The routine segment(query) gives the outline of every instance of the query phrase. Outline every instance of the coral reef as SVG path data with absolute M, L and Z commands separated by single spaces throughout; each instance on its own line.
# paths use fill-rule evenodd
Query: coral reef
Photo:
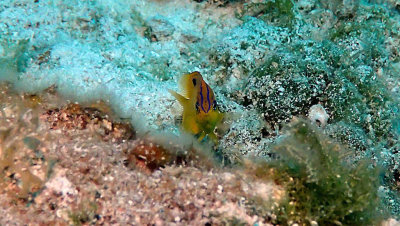
M 86 117 L 89 109 L 79 105 L 67 105 L 56 95 L 47 92 L 33 97 L 28 94 L 16 94 L 1 85 L 2 97 L 2 108 L 7 117 L 0 120 L 1 173 L 5 175 L 0 182 L 1 224 L 69 224 L 73 225 L 96 224 L 128 224 L 132 223 L 141 224 L 221 224 L 225 222 L 268 223 L 270 218 L 261 212 L 253 211 L 253 205 L 249 200 L 253 199 L 255 188 L 264 187 L 261 194 L 264 201 L 280 203 L 284 192 L 283 188 L 267 180 L 255 182 L 254 177 L 240 170 L 228 170 L 215 166 L 211 155 L 194 143 L 185 151 L 185 141 L 173 143 L 171 137 L 149 134 L 144 137 L 131 137 L 127 140 L 105 139 L 98 131 L 106 131 L 98 127 L 107 120 L 110 125 L 116 123 L 110 114 L 97 108 L 89 111 L 93 117 Z M 164 155 L 153 155 L 145 151 L 160 150 L 162 146 L 163 154 L 176 155 L 174 159 L 166 158 L 169 162 L 163 160 Z M 56 124 L 48 118 L 56 119 L 53 114 L 48 115 L 49 109 L 65 116 Z M 120 137 L 117 132 L 111 130 L 109 136 Z M 86 128 L 82 127 L 82 116 L 86 123 Z M 135 160 L 129 158 L 133 155 L 137 156 Z M 12 153 L 7 151 L 12 146 Z M 139 162 L 145 158 L 144 164 Z
M 368 1 L 346 0 L 319 1 L 315 0 L 126 0 L 66 1 L 55 0 L 25 1 L 1 0 L 0 8 L 0 82 L 6 82 L 14 91 L 1 86 L 0 107 L 0 167 L 3 178 L 0 182 L 1 224 L 24 224 L 37 215 L 34 223 L 103 224 L 134 222 L 138 224 L 259 224 L 264 223 L 287 224 L 378 224 L 381 218 L 399 218 L 400 214 L 400 119 L 400 5 L 398 0 L 374 0 Z M 213 90 L 224 118 L 217 130 L 219 144 L 198 143 L 194 137 L 179 130 L 179 106 L 167 90 L 176 90 L 176 82 L 180 76 L 198 70 Z M 380 214 L 387 209 L 388 215 Z
M 55 130 L 64 128 L 67 131 L 71 129 L 76 129 L 80 130 L 87 129 L 94 131 L 105 141 L 111 140 L 116 143 L 131 139 L 135 137 L 135 134 L 133 129 L 129 123 L 115 122 L 110 121 L 108 114 L 105 114 L 98 109 L 102 108 L 110 113 L 113 111 L 103 106 L 107 106 L 103 103 L 100 102 L 89 107 L 82 108 L 79 104 L 69 104 L 61 108 L 51 109 L 41 115 L 41 120 L 45 121 L 50 124 L 50 128 Z

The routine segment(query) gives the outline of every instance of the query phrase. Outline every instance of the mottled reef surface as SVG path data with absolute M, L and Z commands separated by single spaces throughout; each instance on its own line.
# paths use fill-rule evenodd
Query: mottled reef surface
M 0 79 L 2 93 L 0 97 L 0 186 L 2 206 L 0 223 L 19 225 L 29 221 L 66 224 L 117 223 L 215 224 L 266 223 L 285 225 L 376 225 L 389 218 L 400 219 L 400 0 L 152 0 L 0 0 Z M 217 128 L 218 143 L 214 145 L 207 141 L 200 142 L 180 129 L 181 108 L 167 89 L 177 90 L 180 75 L 198 70 L 215 93 L 219 109 L 226 114 L 223 121 Z
M 1 170 L 0 191 L 0 223 L 7 225 L 37 224 L 48 225 L 112 224 L 117 223 L 122 225 L 135 224 L 174 224 L 178 225 L 247 223 L 260 222 L 270 222 L 275 214 L 255 209 L 256 199 L 271 203 L 280 202 L 285 191 L 272 181 L 260 181 L 244 171 L 223 169 L 212 164 L 213 160 L 199 150 L 182 150 L 181 154 L 164 149 L 160 143 L 151 141 L 151 134 L 144 137 L 137 137 L 133 128 L 127 123 L 114 121 L 110 110 L 101 103 L 85 106 L 61 101 L 56 94 L 49 91 L 42 95 L 21 95 L 10 92 L 9 87 L 2 85 L 1 90 L 2 116 L 0 120 L 0 166 Z M 170 143 L 169 148 L 175 145 Z

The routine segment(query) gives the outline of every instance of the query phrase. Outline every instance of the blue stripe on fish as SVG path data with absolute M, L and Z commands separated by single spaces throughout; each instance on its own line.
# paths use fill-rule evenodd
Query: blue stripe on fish
M 211 104 L 210 102 L 209 95 L 209 89 L 208 85 L 206 85 L 207 91 L 207 95 L 208 107 L 207 114 L 209 112 Z
M 204 113 L 205 111 L 203 105 L 203 101 L 202 88 L 202 83 L 201 81 L 200 89 L 201 103 L 201 107 L 203 111 Z

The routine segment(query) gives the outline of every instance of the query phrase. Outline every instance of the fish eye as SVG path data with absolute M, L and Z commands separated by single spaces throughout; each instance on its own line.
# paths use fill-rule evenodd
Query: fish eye
M 193 80 L 192 78 L 193 85 L 196 86 L 197 81 L 196 81 L 195 77 Z
M 199 105 L 199 103 L 197 101 L 195 107 L 196 107 L 196 111 L 199 112 L 200 112 Z

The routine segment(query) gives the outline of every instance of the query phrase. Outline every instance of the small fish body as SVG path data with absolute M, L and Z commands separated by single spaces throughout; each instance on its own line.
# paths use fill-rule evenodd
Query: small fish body
M 204 81 L 202 75 L 196 71 L 189 74 L 183 75 L 179 81 L 179 85 L 182 91 L 182 94 L 178 94 L 177 92 L 170 90 L 169 91 L 179 102 L 183 107 L 183 116 L 182 125 L 184 130 L 191 133 L 199 136 L 199 142 L 207 135 L 216 143 L 217 139 L 214 129 L 218 123 L 222 120 L 223 114 L 218 109 L 214 93 L 207 83 Z

